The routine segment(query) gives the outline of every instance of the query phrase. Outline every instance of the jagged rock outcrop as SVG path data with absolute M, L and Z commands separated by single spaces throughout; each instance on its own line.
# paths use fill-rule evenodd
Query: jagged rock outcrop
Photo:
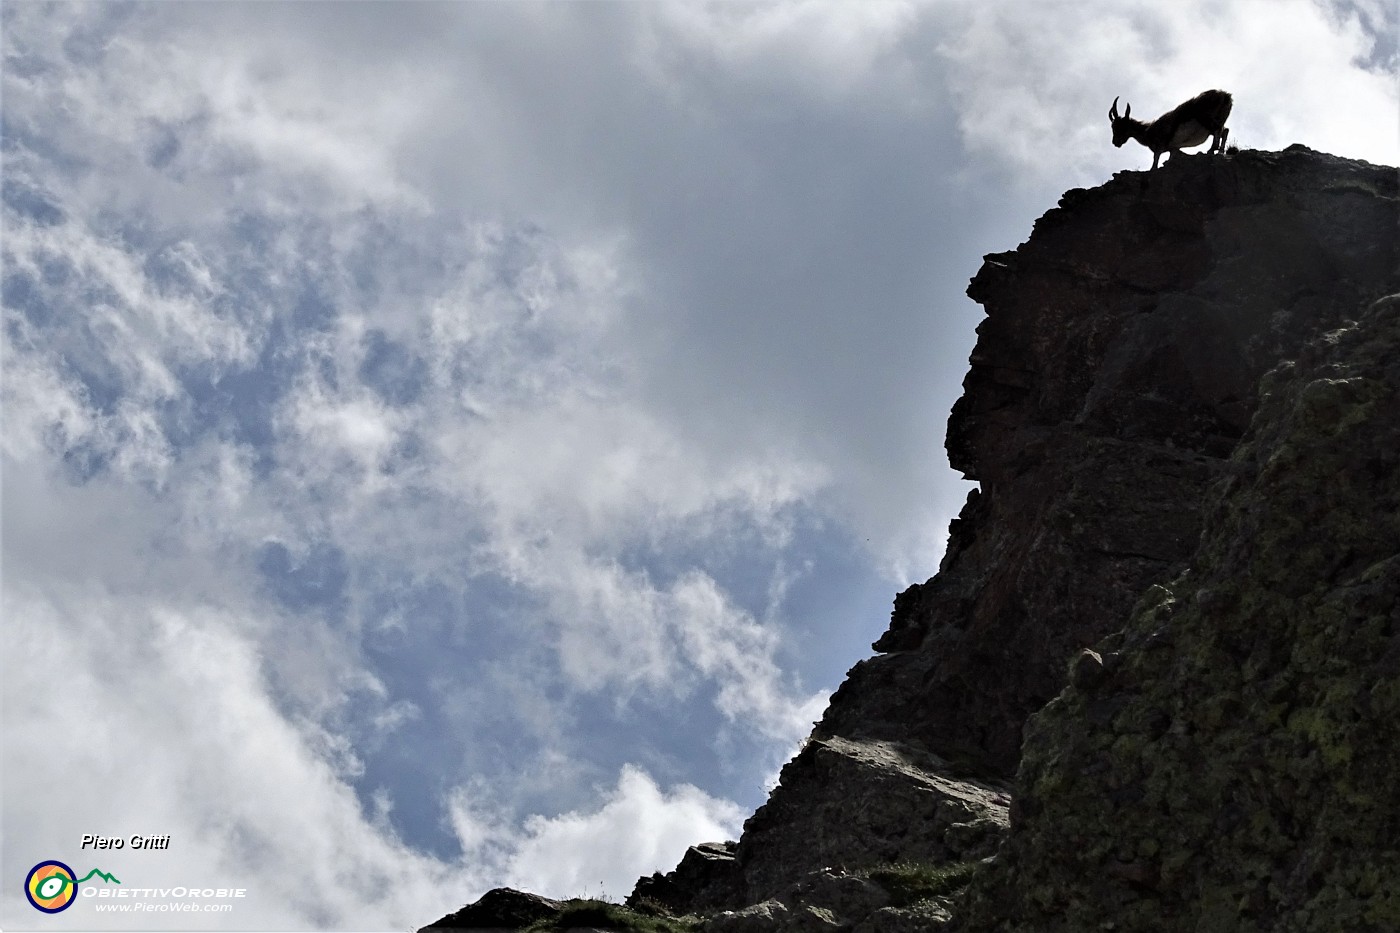
M 638 880 L 627 903 L 653 902 L 678 912 L 720 909 L 735 902 L 734 892 L 742 886 L 742 878 L 736 859 L 737 843 L 732 841 L 703 843 L 689 847 L 674 871 L 665 874 L 658 872 Z
M 1400 290 L 1397 170 L 1294 148 L 1221 157 L 1175 157 L 1155 173 L 1122 173 L 1100 188 L 1069 191 L 1016 251 L 988 256 L 968 291 L 987 311 L 946 439 L 951 463 L 979 485 L 954 523 L 938 575 L 901 593 L 875 656 L 855 664 L 812 736 L 737 842 L 694 847 L 674 872 L 641 880 L 629 902 L 708 916 L 711 930 L 964 928 L 970 933 L 1090 930 L 1359 930 L 1400 928 L 1397 784 L 1400 710 L 1400 519 L 1396 301 L 1378 301 Z M 888 905 L 869 887 L 882 863 L 949 864 L 968 891 Z
M 866 878 L 839 870 L 823 869 L 811 873 L 790 884 L 782 897 L 773 897 L 741 910 L 724 912 L 712 918 L 706 926 L 706 933 L 745 933 L 749 931 L 801 931 L 850 930 L 853 918 L 863 919 L 878 911 L 890 908 L 891 896 L 881 885 Z
M 834 737 L 813 737 L 793 761 L 786 765 L 770 798 L 747 822 L 739 844 L 693 846 L 673 873 L 640 879 L 628 903 L 652 900 L 680 913 L 736 908 L 776 897 L 806 873 L 824 869 L 855 870 L 910 859 L 939 862 L 979 859 L 992 854 L 1008 826 L 1009 787 L 953 775 L 951 764 L 937 756 L 888 742 L 860 741 Z
M 480 899 L 420 929 L 425 930 L 455 930 L 500 931 L 521 929 L 541 920 L 553 918 L 560 914 L 563 906 L 562 902 L 509 888 L 497 888 L 486 892 Z

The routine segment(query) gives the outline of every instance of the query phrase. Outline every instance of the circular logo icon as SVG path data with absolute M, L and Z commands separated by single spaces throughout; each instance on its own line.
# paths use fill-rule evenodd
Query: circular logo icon
M 60 861 L 48 860 L 35 865 L 28 874 L 25 884 L 25 893 L 30 904 L 38 910 L 48 913 L 57 913 L 69 907 L 75 899 L 78 885 L 75 874 L 71 868 Z

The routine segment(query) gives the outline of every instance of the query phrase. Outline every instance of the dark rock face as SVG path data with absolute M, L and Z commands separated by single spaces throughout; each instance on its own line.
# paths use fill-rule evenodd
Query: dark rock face
M 727 867 L 700 880 L 681 868 L 666 877 L 662 901 L 678 910 L 740 908 L 767 900 L 802 873 L 828 865 L 854 868 L 884 860 L 973 858 L 950 844 L 943 800 L 982 794 L 979 815 L 956 822 L 986 827 L 989 851 L 999 837 L 997 792 L 1021 764 L 1023 727 L 1073 679 L 1074 723 L 1105 731 L 1119 713 L 1115 692 L 1140 661 L 1103 638 L 1122 629 L 1145 591 L 1178 579 L 1222 515 L 1210 492 L 1225 483 L 1241 483 L 1258 466 L 1236 450 L 1257 449 L 1259 405 L 1283 391 L 1260 378 L 1382 296 L 1399 290 L 1396 170 L 1330 157 L 1296 146 L 1282 152 L 1174 159 L 1143 184 L 1141 173 L 1123 173 L 1098 189 L 1069 191 L 1017 251 L 988 256 L 968 291 L 988 311 L 946 438 L 951 463 L 980 485 L 950 529 L 949 547 L 936 577 L 897 596 L 889 630 L 874 646 L 878 655 L 854 666 L 804 751 L 786 767 L 768 802 L 750 819 Z M 1047 711 L 1031 734 L 1010 850 L 1043 897 L 1062 879 L 1036 860 L 1079 854 L 1086 836 L 1052 827 L 1066 815 L 1050 803 L 1084 747 L 1107 753 Z M 1184 720 L 1163 693 L 1133 712 L 1139 771 L 1105 769 L 1119 784 L 1085 783 L 1075 806 L 1098 807 L 1104 834 L 1114 810 L 1089 792 L 1131 802 L 1152 769 L 1147 739 L 1168 741 Z M 1075 860 L 1086 880 L 1122 893 L 1180 881 L 1155 854 L 1112 851 Z M 1345 571 L 1354 586 L 1376 588 L 1373 553 L 1338 538 L 1334 568 L 1320 558 L 1279 574 L 1278 594 Z M 1217 816 L 1221 799 L 1238 799 L 1243 822 L 1261 821 L 1262 790 L 1253 785 L 1233 797 L 1177 795 Z M 1239 598 L 1222 572 L 1190 598 L 1218 613 Z M 1099 929 L 1099 922 L 1042 927 L 1051 902 L 1022 900 L 1026 924 L 1004 929 Z M 1375 445 L 1350 467 L 1394 483 L 1393 461 Z M 1341 890 L 1327 866 L 1294 867 L 1300 889 Z M 1333 720 L 1302 717 L 1292 731 L 1298 743 L 1332 734 Z M 1327 683 L 1322 653 L 1292 694 L 1312 696 Z M 1381 397 L 1367 395 L 1355 404 L 1329 396 L 1326 403 L 1344 419 Z M 1177 633 L 1158 624 L 1142 638 L 1167 652 Z M 1319 479 L 1301 516 L 1325 510 L 1329 499 Z M 1286 637 L 1265 651 L 1275 665 L 1292 663 Z M 1377 882 L 1382 868 L 1368 862 L 1349 891 Z M 1022 882 L 1000 863 L 989 873 L 1013 888 Z M 1375 505 L 1396 513 L 1392 484 Z M 1317 769 L 1282 781 L 1324 781 Z M 1197 929 L 1120 923 L 1115 929 Z M 1240 559 L 1252 547 L 1248 536 L 1234 539 Z M 1385 658 L 1394 652 L 1377 640 L 1365 646 Z M 1197 773 L 1182 763 L 1174 773 L 1189 783 Z M 1171 836 L 1171 821 L 1158 818 L 1152 830 Z M 958 788 L 920 796 L 939 781 Z M 873 763 L 887 750 L 903 764 Z M 1223 650 L 1252 656 L 1254 645 Z M 1095 892 L 1074 889 L 1091 906 Z
M 987 773 L 1010 777 L 1019 761 L 1022 723 L 1061 689 L 1067 659 L 1118 627 L 1146 585 L 1173 577 L 1198 545 L 1205 489 L 1223 472 L 1255 406 L 1259 377 L 1306 341 L 1380 295 L 1396 269 L 1395 171 L 1324 156 L 1296 147 L 1282 153 L 1245 153 L 1233 159 L 1188 159 L 1154 174 L 1145 192 L 1131 172 L 1097 189 L 1069 191 L 1017 251 L 989 256 L 968 290 L 988 311 L 948 427 L 950 463 L 981 484 L 955 523 L 939 575 L 898 598 L 890 630 L 874 647 L 888 654 L 859 663 L 833 699 L 820 732 L 910 742 L 976 762 Z
M 1014 829 L 995 866 L 979 880 L 966 907 L 966 931 L 1193 930 L 1379 931 L 1400 929 L 1400 590 L 1400 294 L 1375 303 L 1353 322 L 1323 336 L 1263 380 L 1261 408 L 1232 461 L 1240 469 L 1215 490 L 1201 547 L 1184 575 L 1149 590 L 1123 630 L 1099 646 L 1122 661 L 1091 693 L 1073 685 L 1032 719 L 1027 730 Z

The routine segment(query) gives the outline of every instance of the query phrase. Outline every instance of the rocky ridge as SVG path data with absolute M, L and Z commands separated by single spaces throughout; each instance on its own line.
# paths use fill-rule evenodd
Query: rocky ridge
M 1399 741 L 1384 721 L 1400 698 L 1395 621 L 1400 540 L 1396 425 L 1396 303 L 1377 300 L 1398 291 L 1396 170 L 1295 148 L 1173 160 L 1150 176 L 1130 171 L 1095 189 L 1069 191 L 1016 251 L 988 256 L 968 291 L 987 311 L 946 439 L 951 464 L 979 484 L 952 527 L 938 575 L 901 593 L 876 655 L 855 665 L 808 742 L 736 842 L 694 846 L 674 871 L 641 879 L 628 904 L 692 917 L 689 928 L 730 931 L 927 929 L 952 925 L 970 930 L 1381 929 L 1399 907 L 1375 906 L 1381 884 L 1400 891 L 1397 861 L 1381 840 L 1399 838 L 1400 800 L 1383 789 Z M 899 897 L 899 866 L 924 866 L 919 898 Z M 973 883 L 957 896 L 940 878 Z

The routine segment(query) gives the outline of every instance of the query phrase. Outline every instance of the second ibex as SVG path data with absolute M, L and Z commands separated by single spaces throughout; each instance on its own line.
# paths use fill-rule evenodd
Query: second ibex
M 1160 156 L 1167 151 L 1176 156 L 1181 148 L 1195 146 L 1212 137 L 1211 153 L 1223 151 L 1229 131 L 1224 127 L 1233 106 L 1232 96 L 1223 90 L 1208 90 L 1185 102 L 1150 123 L 1131 118 L 1131 105 L 1126 105 L 1123 115 L 1118 114 L 1116 97 L 1109 113 L 1115 147 L 1121 147 L 1129 138 L 1134 139 L 1151 150 L 1154 154 L 1152 169 L 1157 167 Z

